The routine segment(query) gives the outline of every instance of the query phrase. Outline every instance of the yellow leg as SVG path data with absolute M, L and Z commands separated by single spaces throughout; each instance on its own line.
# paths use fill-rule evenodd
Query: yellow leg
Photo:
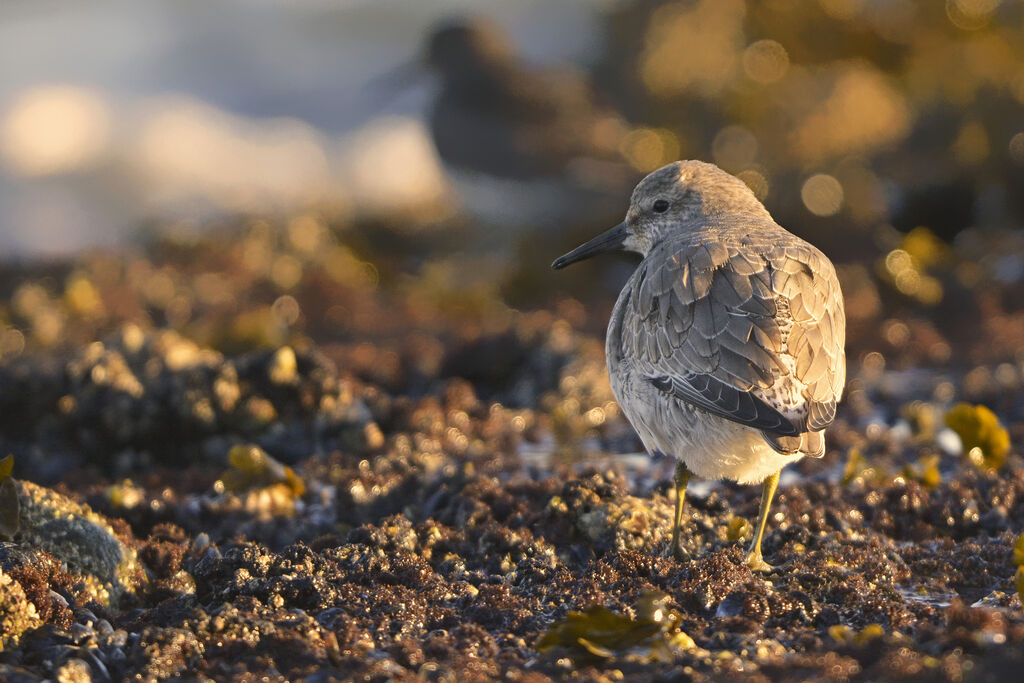
M 680 535 L 685 497 L 686 488 L 691 475 L 691 473 L 682 461 L 677 461 L 675 472 L 675 482 L 676 494 L 674 523 L 671 549 L 672 555 L 677 559 L 682 560 L 689 559 L 680 544 Z
M 761 543 L 765 528 L 771 503 L 779 481 L 780 473 L 779 471 L 764 480 L 757 528 L 755 536 L 745 559 L 747 566 L 756 571 L 767 571 L 773 568 L 762 559 Z

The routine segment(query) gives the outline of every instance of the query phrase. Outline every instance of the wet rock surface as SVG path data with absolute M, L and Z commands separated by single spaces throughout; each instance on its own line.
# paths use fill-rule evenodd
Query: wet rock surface
M 683 539 L 688 562 L 668 557 L 673 497 L 670 461 L 649 461 L 619 413 L 607 384 L 601 340 L 601 305 L 559 300 L 545 310 L 517 312 L 492 301 L 461 303 L 423 278 L 371 286 L 307 255 L 301 281 L 285 292 L 259 273 L 230 271 L 230 255 L 269 238 L 260 230 L 253 238 L 155 250 L 131 268 L 166 274 L 173 295 L 152 299 L 103 259 L 80 265 L 74 280 L 93 282 L 104 310 L 88 309 L 56 292 L 30 314 L 5 309 L 0 361 L 0 446 L 15 457 L 14 478 L 0 489 L 17 495 L 19 516 L 0 546 L 0 677 L 9 680 L 307 679 L 312 680 L 672 679 L 713 680 L 994 680 L 1017 665 L 1024 642 L 1024 616 L 1016 590 L 1013 548 L 1024 525 L 1024 419 L 1020 361 L 1002 345 L 958 340 L 930 309 L 888 307 L 859 312 L 850 336 L 851 382 L 824 459 L 802 461 L 784 473 L 763 545 L 773 571 L 753 574 L 741 561 L 758 505 L 758 488 L 696 482 L 688 495 Z M 988 445 L 1005 427 L 1010 443 L 1002 461 L 974 456 L 944 418 L 960 400 L 992 408 L 982 421 Z M 577 611 L 623 628 L 654 628 L 656 613 L 671 619 L 665 650 L 651 634 L 630 635 L 645 647 L 619 647 L 606 633 L 587 640 L 591 626 Z M 849 302 L 878 298 L 886 284 L 863 273 L 845 280 Z M 216 297 L 198 285 L 216 268 L 228 272 Z M 54 278 L 26 273 L 16 289 L 53 286 Z M 588 641 L 540 647 L 552 632 Z M 62 320 L 58 341 L 32 331 Z M 1009 308 L 987 313 L 1013 325 L 1020 315 Z

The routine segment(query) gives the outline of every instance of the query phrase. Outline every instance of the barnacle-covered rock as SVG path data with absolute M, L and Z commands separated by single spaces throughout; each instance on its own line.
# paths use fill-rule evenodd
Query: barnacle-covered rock
M 37 627 L 43 623 L 37 612 L 34 604 L 28 600 L 26 595 L 20 584 L 11 578 L 9 574 L 0 569 L 0 649 L 15 645 L 26 630 Z
M 69 658 L 56 668 L 55 675 L 57 683 L 89 683 L 93 680 L 90 666 L 85 660 L 78 658 Z
M 61 561 L 45 551 L 22 544 L 4 542 L 0 544 L 0 572 L 4 573 L 17 583 L 24 592 L 29 603 L 33 605 L 41 623 L 50 623 L 59 627 L 66 627 L 71 621 L 72 613 L 68 605 L 68 599 L 74 599 L 77 586 L 81 586 L 83 582 L 78 581 L 62 567 Z
M 658 552 L 671 534 L 671 505 L 666 501 L 653 501 L 625 494 L 618 490 L 619 483 L 605 481 L 604 477 L 596 475 L 587 480 L 571 482 L 564 487 L 560 495 L 555 496 L 548 502 L 548 514 L 552 516 L 564 516 L 597 552 L 605 552 L 610 550 L 643 549 L 653 552 Z

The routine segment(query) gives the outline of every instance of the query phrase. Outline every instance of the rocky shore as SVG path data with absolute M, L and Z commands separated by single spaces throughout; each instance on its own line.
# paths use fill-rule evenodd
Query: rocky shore
M 901 293 L 886 270 L 839 264 L 851 319 L 851 381 L 824 459 L 803 461 L 785 472 L 763 546 L 774 571 L 752 574 L 740 561 L 758 500 L 756 487 L 699 483 L 687 502 L 686 563 L 667 557 L 672 511 L 671 462 L 648 460 L 612 400 L 604 369 L 601 327 L 609 301 L 558 297 L 518 311 L 495 293 L 463 288 L 444 262 L 392 269 L 310 219 L 276 230 L 262 224 L 197 241 L 165 240 L 129 255 L 96 254 L 73 264 L 7 267 L 0 276 L 0 454 L 13 456 L 0 467 L 0 676 L 5 680 L 550 680 L 1001 680 L 1024 659 L 1024 616 L 1017 590 L 1014 544 L 1024 525 L 1022 358 L 1014 353 L 1024 316 L 1012 305 L 1021 283 L 962 277 L 974 246 L 966 239 L 937 266 L 909 265 L 946 288 L 941 305 L 925 305 Z

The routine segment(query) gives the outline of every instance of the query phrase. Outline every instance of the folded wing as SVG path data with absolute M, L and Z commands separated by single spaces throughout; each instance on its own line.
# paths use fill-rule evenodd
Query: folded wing
M 770 445 L 783 452 L 818 450 L 821 439 L 800 436 L 819 432 L 832 422 L 845 381 L 845 319 L 838 281 L 831 263 L 814 247 L 791 235 L 784 243 L 695 245 L 667 242 L 655 248 L 640 265 L 624 319 L 622 349 L 659 390 L 722 417 L 763 432 Z

